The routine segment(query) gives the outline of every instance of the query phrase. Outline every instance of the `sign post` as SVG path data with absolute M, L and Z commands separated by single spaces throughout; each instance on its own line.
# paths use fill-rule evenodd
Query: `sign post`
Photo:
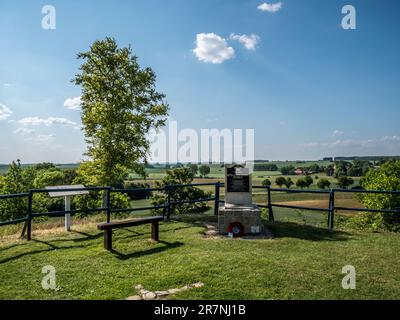
M 71 229 L 71 217 L 70 213 L 66 213 L 65 216 L 65 231 L 68 231 L 68 233 Z M 65 211 L 70 211 L 71 209 L 71 196 L 66 196 L 64 197 Z
M 65 231 L 70 231 L 71 229 L 71 215 L 69 211 L 71 211 L 71 202 L 72 196 L 77 195 L 83 195 L 88 194 L 90 193 L 86 190 L 80 190 L 78 191 L 73 189 L 83 189 L 86 187 L 82 185 L 67 185 L 65 186 L 50 186 L 45 188 L 50 191 L 49 192 L 49 196 L 53 198 L 59 197 L 63 197 L 64 199 L 64 207 L 66 212 L 68 212 L 68 213 L 65 213 Z M 70 191 L 67 189 L 71 189 Z

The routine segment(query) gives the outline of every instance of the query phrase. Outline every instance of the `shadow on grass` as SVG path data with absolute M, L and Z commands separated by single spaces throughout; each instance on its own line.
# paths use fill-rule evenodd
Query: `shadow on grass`
M 212 215 L 191 214 L 186 214 L 188 215 L 175 216 L 171 217 L 172 221 L 185 223 L 192 224 L 196 226 L 204 226 L 205 221 L 206 222 L 217 222 L 218 220 L 218 216 Z
M 276 222 L 272 223 L 268 222 L 264 225 L 272 232 L 275 238 L 293 238 L 312 241 L 346 241 L 351 239 L 351 234 L 343 231 L 323 228 L 307 225 L 302 225 L 297 223 L 291 222 Z
M 24 247 L 28 250 L 15 255 L 1 259 L 0 260 L 0 264 L 2 264 L 28 256 L 56 250 L 62 250 L 78 248 L 84 248 L 92 246 L 93 244 L 92 240 L 97 240 L 103 237 L 103 232 L 91 233 L 81 232 L 83 231 L 72 230 L 70 234 L 76 234 L 81 236 L 77 238 L 62 237 L 58 239 L 52 239 L 47 241 L 36 239 L 32 239 L 33 243 L 46 245 L 47 248 L 36 249 L 32 250 L 28 241 L 23 243 L 13 244 L 6 247 L 0 248 L 0 253 L 17 247 Z M 137 257 L 142 255 L 156 253 L 171 248 L 183 245 L 183 243 L 169 243 L 160 241 L 166 246 L 155 248 L 145 252 L 137 252 L 130 255 L 119 254 L 119 258 L 123 259 L 127 259 L 131 257 Z M 144 232 L 138 232 L 129 228 L 121 228 L 126 233 L 118 236 L 119 240 L 128 239 L 132 239 L 151 234 L 151 230 Z M 183 229 L 190 228 L 193 226 L 175 226 L 174 221 L 164 223 L 170 227 L 160 230 L 160 234 L 172 231 L 177 231 Z M 58 245 L 58 243 L 65 243 L 68 245 Z
M 91 244 L 83 245 L 78 245 L 62 246 L 58 246 L 52 243 L 50 243 L 54 241 L 48 242 L 34 239 L 30 240 L 35 243 L 43 244 L 48 246 L 48 248 L 34 250 L 20 253 L 11 257 L 6 258 L 0 260 L 0 264 L 2 264 L 19 259 L 23 257 L 38 254 L 45 252 L 49 252 L 55 250 L 63 250 L 77 248 L 83 248 L 91 246 L 89 245 Z
M 163 244 L 163 246 L 160 246 L 147 250 L 140 251 L 126 254 L 116 250 L 115 249 L 111 250 L 111 253 L 115 255 L 118 259 L 122 260 L 126 260 L 132 258 L 137 258 L 148 255 L 159 253 L 170 249 L 179 247 L 183 245 L 185 245 L 181 242 L 172 242 L 160 241 L 157 243 Z
M 0 248 L 0 252 L 1 252 L 11 249 L 15 247 L 19 247 L 24 246 L 29 243 L 26 241 L 21 243 L 21 242 L 13 244 L 3 247 Z

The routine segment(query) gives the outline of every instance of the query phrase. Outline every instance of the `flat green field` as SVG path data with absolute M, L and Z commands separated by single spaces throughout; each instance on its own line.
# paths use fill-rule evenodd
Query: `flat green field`
M 400 299 L 400 271 L 398 246 L 400 239 L 400 234 L 384 233 L 363 233 L 341 230 L 330 230 L 286 222 L 265 223 L 274 235 L 274 239 L 260 240 L 215 239 L 205 238 L 203 222 L 214 217 L 194 217 L 162 223 L 160 227 L 160 243 L 150 242 L 149 226 L 121 229 L 114 233 L 114 253 L 103 250 L 103 235 L 91 224 L 74 227 L 73 233 L 67 234 L 60 230 L 51 233 L 36 231 L 31 243 L 4 236 L 0 243 L 0 299 L 124 299 L 137 293 L 134 286 L 140 284 L 149 290 L 165 290 L 203 281 L 204 287 L 191 289 L 169 297 L 169 299 L 382 299 Z M 55 266 L 57 291 L 41 289 L 42 268 L 48 265 Z M 344 265 L 353 265 L 356 269 L 356 290 L 344 290 L 341 285 L 344 276 L 341 272 Z

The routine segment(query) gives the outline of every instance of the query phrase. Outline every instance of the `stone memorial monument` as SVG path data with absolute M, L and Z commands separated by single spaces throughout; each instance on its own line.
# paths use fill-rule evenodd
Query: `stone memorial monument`
M 259 207 L 252 202 L 252 179 L 248 169 L 241 165 L 225 165 L 225 204 L 219 208 L 218 223 L 218 229 L 220 234 L 225 234 L 232 233 L 234 236 L 250 234 L 258 234 L 262 232 L 262 226 Z

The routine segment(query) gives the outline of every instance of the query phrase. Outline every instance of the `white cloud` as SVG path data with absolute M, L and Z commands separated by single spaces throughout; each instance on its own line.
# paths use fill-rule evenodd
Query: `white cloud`
M 35 133 L 35 130 L 34 129 L 22 128 L 16 128 L 18 129 L 14 130 L 14 134 L 25 135 L 31 134 Z
M 8 83 L 3 83 L 3 86 L 5 87 L 9 87 L 12 85 Z
M 54 140 L 55 136 L 54 134 L 40 134 L 36 135 L 26 138 L 25 141 L 29 141 L 34 142 L 40 144 L 46 143 L 50 142 Z
M 400 142 L 400 136 L 383 136 L 381 140 L 385 142 L 385 141 L 390 142 Z
M 332 134 L 333 137 L 339 136 L 344 134 L 344 132 L 340 130 L 334 130 Z
M 41 125 L 50 126 L 57 125 L 72 126 L 76 126 L 76 123 L 65 118 L 52 117 L 48 117 L 47 119 L 35 116 L 33 117 L 27 117 L 20 120 L 18 122 L 24 125 L 29 125 L 36 126 Z
M 20 136 L 24 137 L 24 141 L 32 142 L 38 144 L 45 144 L 49 143 L 53 141 L 55 137 L 55 134 L 37 134 L 35 129 L 25 128 L 26 127 L 22 127 L 15 130 L 14 129 L 14 134 L 20 135 Z
M 257 7 L 258 9 L 262 11 L 271 12 L 273 13 L 278 11 L 282 8 L 283 4 L 282 2 L 276 2 L 278 3 L 271 4 L 267 3 L 263 3 Z
M 71 110 L 80 110 L 81 106 L 81 98 L 80 96 L 78 97 L 74 97 L 66 99 L 64 103 L 64 107 Z
M 234 49 L 228 45 L 226 39 L 223 38 L 214 33 L 201 33 L 196 35 L 196 47 L 193 51 L 198 59 L 204 62 L 216 64 L 220 64 L 227 60 L 234 58 L 235 53 Z
M 11 116 L 12 112 L 6 105 L 0 104 L 0 122 L 1 120 L 5 120 L 7 119 Z
M 230 36 L 230 39 L 238 41 L 245 46 L 246 49 L 251 50 L 255 50 L 257 47 L 258 42 L 259 44 L 260 38 L 259 36 L 255 34 L 248 35 L 242 34 L 244 35 L 233 34 L 233 32 Z

